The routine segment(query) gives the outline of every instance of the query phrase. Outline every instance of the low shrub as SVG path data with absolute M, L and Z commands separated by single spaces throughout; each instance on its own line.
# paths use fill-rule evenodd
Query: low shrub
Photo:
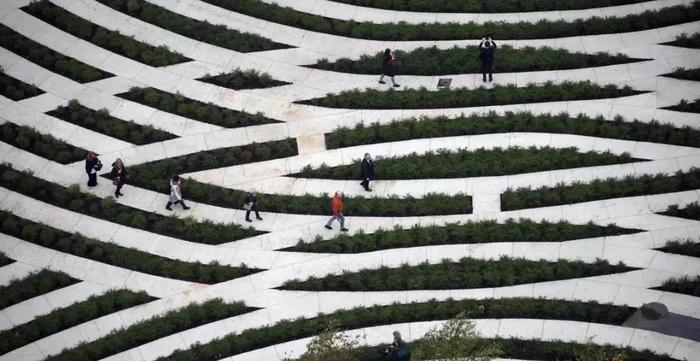
M 4 331 L 0 332 L 0 354 L 4 354 L 10 351 L 48 336 L 97 318 L 155 300 L 144 292 L 133 292 L 122 288 L 122 290 L 111 290 L 99 296 L 92 296 L 85 300 L 60 309 L 54 310 L 47 314 L 35 318 L 29 322 Z
M 700 99 L 696 99 L 691 102 L 685 99 L 682 99 L 679 104 L 661 108 L 664 109 L 682 112 L 700 113 Z
M 116 96 L 167 112 L 203 122 L 229 128 L 233 128 L 274 123 L 279 123 L 279 121 L 267 118 L 260 113 L 255 114 L 251 114 L 217 106 L 212 103 L 205 103 L 185 97 L 179 93 L 173 94 L 153 88 L 143 88 L 133 87 L 127 92 L 115 95 Z
M 431 264 L 424 262 L 415 266 L 404 264 L 397 268 L 383 266 L 377 269 L 364 269 L 354 272 L 346 271 L 339 275 L 330 275 L 318 278 L 313 276 L 303 280 L 295 279 L 286 282 L 279 288 L 289 290 L 314 291 L 370 291 L 429 290 L 465 289 L 501 287 L 532 283 L 588 277 L 631 271 L 635 269 L 622 264 L 612 265 L 603 259 L 590 264 L 580 261 L 559 260 L 554 262 L 544 260 L 532 261 L 522 258 L 511 258 L 504 256 L 497 260 L 483 260 L 465 257 L 456 262 L 447 259 L 438 264 Z
M 511 104 L 614 98 L 641 94 L 645 92 L 634 90 L 628 86 L 621 88 L 611 84 L 602 87 L 589 81 L 572 82 L 567 81 L 560 84 L 549 82 L 542 84 L 529 84 L 524 87 L 518 87 L 514 84 L 504 85 L 496 85 L 491 88 L 481 87 L 475 89 L 461 88 L 434 91 L 424 88 L 395 91 L 391 89 L 387 91 L 369 88 L 363 91 L 357 89 L 334 94 L 329 94 L 324 97 L 300 101 L 296 103 L 332 108 L 367 109 L 430 109 L 487 106 Z
M 591 223 L 579 225 L 563 222 L 552 223 L 545 221 L 537 222 L 527 219 L 514 220 L 509 219 L 502 223 L 491 220 L 475 222 L 470 221 L 463 224 L 447 224 L 443 226 L 430 225 L 407 228 L 396 227 L 390 230 L 380 229 L 373 233 L 367 234 L 361 231 L 352 235 L 341 234 L 329 240 L 323 240 L 319 237 L 315 241 L 308 243 L 299 242 L 296 246 L 283 250 L 297 252 L 328 253 L 362 253 L 394 248 L 404 248 L 436 245 L 511 242 L 554 242 L 637 233 L 639 230 L 621 228 L 614 225 L 600 226 Z
M 686 205 L 685 207 L 681 208 L 677 205 L 672 205 L 665 211 L 660 214 L 674 217 L 687 218 L 687 219 L 700 220 L 700 203 L 694 202 Z
M 677 172 L 673 177 L 664 174 L 637 176 L 628 176 L 622 179 L 611 178 L 594 180 L 588 183 L 575 183 L 568 186 L 561 184 L 551 187 L 546 186 L 535 189 L 528 188 L 509 189 L 501 195 L 501 210 L 511 210 L 543 207 L 584 202 L 613 198 L 669 193 L 695 189 L 700 189 L 700 169 L 694 168 L 687 172 Z
M 98 240 L 67 232 L 39 223 L 21 218 L 0 210 L 0 230 L 5 233 L 35 244 L 61 252 L 130 270 L 163 277 L 207 284 L 213 284 L 252 274 L 261 271 L 244 266 L 236 267 L 221 265 L 216 262 L 205 264 L 198 262 L 188 262 L 172 259 Z
M 641 59 L 630 58 L 622 54 L 613 55 L 608 53 L 600 52 L 593 54 L 589 54 L 548 47 L 532 47 L 514 48 L 508 45 L 498 46 L 494 68 L 499 73 L 546 71 L 596 67 L 641 61 Z M 424 76 L 471 73 L 481 73 L 482 69 L 478 57 L 479 51 L 477 46 L 469 47 L 455 47 L 448 49 L 440 49 L 434 46 L 427 48 L 420 48 L 410 51 L 395 51 L 398 62 L 398 75 L 420 75 Z M 381 70 L 383 51 L 373 55 L 364 55 L 357 59 L 342 58 L 331 62 L 327 59 L 322 59 L 309 67 L 338 72 L 358 74 L 379 74 Z
M 476 13 L 492 13 L 525 12 L 587 9 L 639 3 L 646 0 L 569 0 L 553 2 L 539 1 L 506 0 L 488 1 L 430 0 L 414 1 L 410 0 L 330 0 L 337 2 L 360 6 L 392 10 L 418 12 Z
M 21 9 L 28 13 L 68 33 L 115 53 L 154 67 L 171 65 L 192 60 L 172 51 L 165 46 L 152 46 L 136 40 L 132 37 L 125 36 L 116 31 L 106 29 L 71 13 L 58 6 L 54 5 L 47 0 L 38 0 Z
M 537 115 L 526 112 L 506 112 L 503 116 L 493 112 L 484 115 L 474 114 L 461 116 L 454 118 L 441 117 L 400 120 L 385 124 L 374 123 L 367 125 L 360 123 L 353 128 L 341 127 L 325 136 L 327 150 L 359 145 L 399 141 L 412 139 L 517 132 L 553 133 L 558 134 L 573 134 L 596 137 L 669 144 L 693 147 L 700 147 L 700 131 L 689 127 L 676 128 L 669 124 L 660 124 L 656 122 L 644 123 L 636 120 L 628 122 L 618 115 L 611 122 L 602 117 L 592 118 L 582 114 L 574 117 L 566 113 Z
M 85 83 L 103 79 L 113 76 L 113 74 L 107 73 L 77 60 L 54 51 L 16 32 L 7 26 L 0 24 L 0 46 L 40 66 L 80 83 Z
M 494 39 L 542 39 L 630 32 L 696 21 L 700 18 L 700 3 L 696 2 L 691 4 L 674 6 L 621 17 L 592 17 L 573 21 L 557 20 L 542 20 L 535 23 L 525 22 L 487 22 L 479 24 L 473 22 L 465 23 L 425 23 L 417 24 L 358 22 L 334 19 L 306 13 L 272 3 L 268 3 L 258 0 L 202 0 L 206 2 L 239 13 L 264 20 L 311 31 L 353 38 L 392 41 L 427 40 L 453 40 L 478 39 L 489 33 Z
M 431 301 L 422 303 L 398 304 L 387 306 L 376 306 L 337 311 L 330 314 L 321 314 L 317 317 L 308 319 L 285 320 L 270 326 L 246 330 L 237 334 L 231 334 L 204 344 L 198 344 L 186 350 L 179 350 L 168 356 L 158 358 L 157 361 L 183 361 L 187 360 L 212 361 L 273 345 L 315 335 L 323 331 L 331 321 L 339 323 L 343 328 L 352 329 L 399 323 L 441 320 L 453 317 L 464 311 L 472 318 L 476 319 L 489 318 L 531 318 L 582 321 L 617 325 L 622 324 L 635 310 L 629 307 L 557 300 L 515 298 L 501 299 Z
M 167 132 L 157 129 L 150 125 L 142 125 L 129 121 L 125 121 L 117 118 L 110 115 L 107 109 L 94 110 L 81 105 L 75 98 L 69 102 L 67 106 L 60 106 L 47 114 L 61 119 L 84 128 L 90 129 L 134 144 L 141 145 L 168 140 L 176 138 L 176 136 Z
M 49 361 L 98 360 L 142 345 L 179 332 L 209 323 L 243 314 L 254 310 L 240 302 L 230 303 L 225 303 L 220 299 L 215 299 L 199 304 L 193 304 L 135 324 L 127 328 L 123 328 L 112 332 L 108 335 L 89 343 L 83 343 L 71 349 L 64 349 L 61 353 L 44 359 Z
M 696 297 L 700 297 L 700 276 L 691 277 L 687 276 L 684 276 L 680 278 L 673 278 L 668 280 L 664 282 L 662 286 L 654 288 L 653 289 L 669 292 L 684 294 Z
M 670 42 L 664 43 L 661 45 L 667 45 L 683 47 L 692 48 L 700 48 L 700 32 L 697 32 L 690 35 L 683 33 L 681 35 L 677 36 L 675 40 Z
M 63 164 L 67 164 L 86 159 L 87 150 L 73 146 L 48 134 L 40 133 L 29 127 L 25 126 L 20 126 L 7 122 L 0 124 L 0 140 L 18 148 L 32 153 L 44 158 Z
M 20 279 L 16 279 L 4 286 L 0 286 L 0 310 L 21 302 L 79 282 L 81 281 L 72 278 L 68 275 L 62 272 L 55 272 L 47 269 L 44 269 L 30 274 L 24 278 Z
M 206 21 L 201 21 L 175 13 L 165 8 L 150 3 L 144 0 L 96 0 L 101 3 L 126 14 L 183 36 L 221 47 L 244 53 L 289 48 L 290 46 L 274 42 L 268 39 L 252 33 L 243 33 L 229 28 L 223 25 L 215 25 Z
M 27 84 L 6 74 L 0 66 L 0 95 L 4 96 L 15 101 L 17 101 L 43 94 L 44 92 L 33 85 Z
M 7 257 L 4 253 L 0 252 L 0 267 L 3 267 L 10 264 L 14 262 L 15 261 Z
M 283 81 L 274 80 L 268 73 L 260 73 L 254 69 L 243 71 L 237 68 L 231 72 L 217 75 L 207 75 L 197 80 L 237 90 L 246 89 L 267 88 L 291 84 Z
M 560 149 L 548 147 L 533 147 L 526 148 L 517 147 L 486 149 L 482 148 L 472 151 L 463 149 L 456 151 L 440 150 L 423 154 L 410 153 L 409 155 L 374 159 L 375 179 L 380 180 L 394 179 L 453 178 L 492 176 L 497 176 L 571 168 L 598 166 L 639 161 L 630 157 L 629 153 L 624 153 L 618 156 L 609 152 L 598 152 L 592 151 L 581 153 L 574 147 Z M 334 179 L 360 179 L 359 160 L 354 160 L 355 164 L 330 167 L 323 164 L 318 168 L 305 167 L 300 173 L 292 175 L 296 177 Z
M 102 219 L 126 226 L 194 242 L 209 244 L 221 244 L 261 234 L 251 228 L 245 228 L 232 224 L 219 224 L 208 221 L 197 221 L 164 216 L 154 213 L 144 211 L 114 202 L 111 198 L 101 199 L 94 195 L 82 192 L 76 187 L 67 188 L 35 177 L 29 173 L 16 171 L 7 164 L 0 164 L 0 185 L 14 191 L 47 203 L 79 213 Z
M 681 67 L 676 69 L 672 72 L 667 74 L 663 74 L 662 76 L 678 79 L 694 81 L 700 81 L 700 68 L 690 69 L 686 69 Z
M 664 247 L 657 249 L 662 252 L 683 255 L 693 257 L 700 257 L 700 244 L 695 242 L 696 241 L 688 240 L 680 241 L 676 240 L 667 242 Z

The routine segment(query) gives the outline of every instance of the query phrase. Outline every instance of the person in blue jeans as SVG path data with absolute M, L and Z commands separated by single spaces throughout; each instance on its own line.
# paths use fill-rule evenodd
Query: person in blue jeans
M 399 331 L 394 331 L 393 334 L 394 339 L 388 351 L 389 360 L 394 361 L 410 361 L 410 351 L 407 344 L 403 341 L 401 335 Z

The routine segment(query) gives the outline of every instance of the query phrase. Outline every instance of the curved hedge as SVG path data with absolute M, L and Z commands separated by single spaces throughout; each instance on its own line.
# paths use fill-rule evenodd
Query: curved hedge
M 621 54 L 612 55 L 608 53 L 600 52 L 593 54 L 582 53 L 548 47 L 532 47 L 514 48 L 508 45 L 503 45 L 498 47 L 494 69 L 500 73 L 547 71 L 596 67 L 636 62 L 644 60 L 631 58 Z M 469 47 L 455 47 L 443 50 L 434 46 L 427 48 L 419 48 L 408 52 L 404 51 L 396 51 L 399 75 L 421 75 L 425 76 L 455 74 L 476 73 L 481 73 L 481 64 L 478 58 L 479 52 L 477 46 Z M 373 55 L 363 55 L 358 59 L 342 58 L 331 62 L 325 58 L 308 67 L 338 72 L 358 74 L 379 74 L 381 70 L 383 51 Z
M 691 257 L 700 257 L 700 244 L 692 240 L 687 240 L 683 241 L 670 241 L 666 243 L 664 247 L 657 249 L 662 252 L 683 255 Z
M 44 92 L 33 85 L 25 83 L 6 74 L 0 66 L 0 95 L 4 96 L 10 99 L 17 101 L 43 94 Z
M 232 224 L 219 224 L 207 221 L 197 221 L 164 216 L 116 203 L 111 197 L 103 199 L 91 194 L 81 192 L 77 186 L 67 188 L 35 177 L 29 173 L 16 171 L 7 164 L 0 164 L 0 185 L 14 191 L 47 203 L 79 213 L 106 220 L 115 223 L 193 242 L 212 244 L 220 244 L 258 235 L 262 233 L 250 228 L 245 228 Z
M 16 32 L 7 26 L 0 24 L 0 45 L 10 51 L 40 66 L 80 83 L 85 83 L 103 79 L 113 76 L 113 74 L 105 72 L 77 60 L 54 51 Z
M 11 145 L 32 153 L 40 157 L 45 158 L 63 164 L 67 164 L 79 161 L 84 160 L 87 154 L 87 150 L 73 146 L 48 134 L 40 133 L 29 127 L 25 126 L 19 126 L 8 122 L 0 124 L 0 140 Z
M 35 318 L 29 322 L 0 332 L 0 355 L 43 338 L 94 319 L 155 300 L 144 292 L 137 293 L 124 289 L 122 290 L 111 290 L 99 296 L 92 296 L 85 300 L 60 309 L 54 310 L 47 314 Z
M 696 297 L 700 297 L 700 276 L 691 277 L 687 276 L 684 276 L 680 278 L 672 278 L 664 282 L 662 286 L 656 287 L 652 289 L 654 289 L 669 292 L 684 294 Z
M 700 48 L 700 32 L 697 32 L 690 35 L 683 33 L 681 35 L 677 36 L 675 40 L 670 42 L 664 43 L 661 45 L 667 45 L 683 47 L 692 48 Z
M 307 291 L 370 291 L 436 290 L 489 288 L 588 277 L 627 272 L 635 269 L 626 266 L 621 262 L 617 265 L 611 265 L 607 261 L 598 259 L 595 263 L 590 264 L 580 261 L 559 260 L 552 262 L 544 260 L 533 261 L 522 258 L 511 258 L 504 256 L 497 260 L 483 260 L 465 257 L 457 261 L 445 260 L 437 264 L 422 263 L 415 266 L 404 264 L 397 268 L 383 266 L 377 269 L 364 269 L 352 272 L 346 271 L 338 275 L 329 275 L 319 278 L 312 276 L 304 280 L 295 279 L 285 282 L 279 289 Z
M 390 23 L 384 24 L 338 20 L 302 12 L 257 0 L 202 0 L 202 1 L 253 17 L 301 29 L 347 37 L 365 39 L 393 41 L 426 40 L 450 40 L 479 39 L 488 33 L 495 39 L 541 39 L 629 32 L 692 22 L 700 19 L 700 5 L 697 1 L 689 5 L 681 5 L 620 17 L 594 17 L 572 21 L 559 20 L 555 21 L 543 20 L 536 23 L 522 22 L 513 23 L 489 22 L 478 24 L 472 22 L 464 24 L 450 23 L 426 23 L 418 24 Z
M 65 273 L 52 271 L 44 269 L 32 273 L 21 279 L 15 279 L 8 284 L 0 287 L 0 309 L 3 309 L 26 300 L 48 293 L 52 291 L 78 283 L 80 281 L 71 277 Z
M 469 150 L 462 149 L 455 151 L 441 150 L 420 154 L 412 153 L 408 155 L 374 159 L 375 180 L 457 178 L 470 177 L 497 176 L 545 171 L 560 169 L 596 166 L 634 162 L 639 160 L 630 157 L 629 152 L 618 155 L 607 152 L 590 151 L 583 153 L 574 147 L 567 148 L 533 147 L 524 148 L 517 147 Z M 306 167 L 292 177 L 335 179 L 360 179 L 360 160 L 353 160 L 354 164 L 329 167 L 324 164 L 317 168 Z
M 234 30 L 222 25 L 215 25 L 205 21 L 200 21 L 178 14 L 167 9 L 147 2 L 143 0 L 96 0 L 103 4 L 128 15 L 189 38 L 243 53 L 290 48 L 289 45 L 277 43 L 252 33 L 245 33 Z
M 695 220 L 700 220 L 700 203 L 694 202 L 686 205 L 685 207 L 681 208 L 677 205 L 673 205 L 669 206 L 667 210 L 659 214 L 661 214 L 673 217 L 677 217 Z
M 68 33 L 115 53 L 148 65 L 156 67 L 176 64 L 192 60 L 172 51 L 165 46 L 152 46 L 138 41 L 131 37 L 123 35 L 118 32 L 106 29 L 71 13 L 58 6 L 54 5 L 47 0 L 40 0 L 31 3 L 22 9 L 32 15 Z
M 687 99 L 682 99 L 679 104 L 667 107 L 661 108 L 664 109 L 682 112 L 700 113 L 700 99 L 696 99 L 691 101 L 685 100 Z
M 474 1 L 452 0 L 422 0 L 418 1 L 410 0 L 329 0 L 337 2 L 366 7 L 400 11 L 423 12 L 466 13 L 490 13 L 523 12 L 588 9 L 623 5 L 643 2 L 649 0 L 568 0 L 552 2 L 548 1 L 526 0 L 506 0 Z
M 386 90 L 373 89 L 344 91 L 337 94 L 329 94 L 324 97 L 295 102 L 297 103 L 332 108 L 367 109 L 434 109 L 468 107 L 529 103 L 583 100 L 623 97 L 645 93 L 634 90 L 628 86 L 621 88 L 611 84 L 602 87 L 589 81 L 582 81 L 576 82 L 566 81 L 560 84 L 549 82 L 542 84 L 529 84 L 524 87 L 519 87 L 514 84 L 498 85 L 488 88 L 482 86 L 476 89 L 460 88 L 434 91 L 424 88 L 396 91 L 392 89 Z
M 254 69 L 243 71 L 237 68 L 231 72 L 217 75 L 207 75 L 197 80 L 236 90 L 266 88 L 292 84 L 287 82 L 275 80 L 268 73 L 260 73 Z
M 454 317 L 461 312 L 466 312 L 470 318 L 478 319 L 485 318 L 527 318 L 569 320 L 619 325 L 634 313 L 634 309 L 622 306 L 605 305 L 592 302 L 587 303 L 556 300 L 512 298 L 502 299 L 432 301 L 421 303 L 399 304 L 342 310 L 308 319 L 285 320 L 270 326 L 246 330 L 236 334 L 231 334 L 204 344 L 198 344 L 186 350 L 179 350 L 168 356 L 158 358 L 157 361 L 213 361 L 261 348 L 316 335 L 325 329 L 331 320 L 339 322 L 344 328 L 351 329 L 400 323 L 440 320 Z
M 628 176 L 621 179 L 611 178 L 594 180 L 589 183 L 576 183 L 570 186 L 560 185 L 553 187 L 546 186 L 534 189 L 528 188 L 509 189 L 501 195 L 501 207 L 502 211 L 530 208 L 534 208 L 577 203 L 614 198 L 669 193 L 696 189 L 700 189 L 700 169 L 694 168 L 687 172 L 677 172 L 673 177 L 664 174 L 637 176 Z
M 309 243 L 299 242 L 296 246 L 284 249 L 285 251 L 323 253 L 356 253 L 371 252 L 385 249 L 454 244 L 492 243 L 499 242 L 554 242 L 637 233 L 639 230 L 621 228 L 614 225 L 600 226 L 591 223 L 579 225 L 563 222 L 552 223 L 545 221 L 537 222 L 527 219 L 514 220 L 509 218 L 503 224 L 492 220 L 475 222 L 471 221 L 463 224 L 447 224 L 443 226 L 414 226 L 410 228 L 396 227 L 388 230 L 380 229 L 372 233 L 367 234 L 361 231 L 352 235 L 340 234 L 329 240 L 324 240 L 320 237 Z
M 135 249 L 121 246 L 108 242 L 102 242 L 95 239 L 85 237 L 77 233 L 73 234 L 39 223 L 27 220 L 4 211 L 0 211 L 0 231 L 34 244 L 61 252 L 134 271 L 174 279 L 206 284 L 213 284 L 252 274 L 261 271 L 244 266 L 233 267 L 212 262 L 208 264 L 203 264 L 199 262 L 187 262 L 160 256 Z

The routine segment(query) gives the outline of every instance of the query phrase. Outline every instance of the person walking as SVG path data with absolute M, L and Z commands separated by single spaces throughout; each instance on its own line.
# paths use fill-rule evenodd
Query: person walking
M 115 197 L 124 196 L 120 191 L 125 183 L 127 175 L 127 171 L 123 162 L 120 158 L 117 158 L 115 162 L 112 165 L 111 175 L 113 178 L 113 184 L 116 185 Z
M 401 335 L 399 331 L 393 331 L 393 341 L 388 351 L 387 352 L 391 361 L 406 361 L 410 360 L 411 355 L 407 344 L 402 339 Z
M 97 172 L 102 169 L 102 163 L 98 158 L 96 153 L 90 150 L 87 154 L 85 165 L 85 170 L 88 176 L 87 186 L 91 188 L 97 186 Z
M 170 197 L 168 202 L 165 208 L 168 210 L 172 210 L 171 205 L 176 204 L 180 204 L 185 211 L 191 208 L 186 205 L 182 197 L 181 188 L 181 178 L 176 174 L 170 181 Z
M 389 76 L 391 80 L 394 87 L 400 87 L 400 85 L 395 82 L 396 66 L 396 54 L 390 50 L 392 49 L 387 48 L 384 53 L 382 63 L 382 73 L 379 80 L 379 84 L 385 84 L 384 77 Z
M 367 192 L 371 192 L 372 191 L 369 185 L 370 180 L 374 179 L 374 164 L 370 154 L 369 153 L 365 153 L 364 157 L 361 163 L 361 177 L 362 181 L 360 183 Z
M 331 206 L 333 214 L 329 221 L 326 223 L 325 228 L 331 230 L 332 230 L 331 224 L 336 218 L 339 222 L 341 227 L 340 231 L 348 231 L 348 229 L 344 227 L 344 223 L 345 219 L 343 213 L 343 200 L 342 196 L 343 196 L 342 192 L 336 191 L 334 196 L 331 201 Z
M 250 191 L 245 194 L 244 201 L 244 209 L 246 210 L 245 219 L 248 222 L 252 222 L 250 215 L 253 210 L 257 220 L 263 220 L 259 213 L 257 206 L 257 200 L 255 195 L 253 191 Z
M 487 81 L 486 75 L 488 74 L 489 78 L 488 79 L 489 83 L 493 81 L 493 67 L 495 59 L 495 51 L 497 47 L 496 43 L 492 40 L 490 36 L 485 36 L 482 40 L 479 46 L 480 53 L 479 58 L 482 66 L 483 82 Z

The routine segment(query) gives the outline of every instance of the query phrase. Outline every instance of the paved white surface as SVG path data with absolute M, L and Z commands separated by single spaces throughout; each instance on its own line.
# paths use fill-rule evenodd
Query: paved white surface
M 265 220 L 251 225 L 269 233 L 217 246 L 200 244 L 136 229 L 63 209 L 0 187 L 0 209 L 69 232 L 187 262 L 215 262 L 236 266 L 243 262 L 264 272 L 210 286 L 153 276 L 50 250 L 0 233 L 0 251 L 17 262 L 0 268 L 0 285 L 44 267 L 65 272 L 83 282 L 0 310 L 0 330 L 8 329 L 111 288 L 142 290 L 160 299 L 78 325 L 0 356 L 0 360 L 40 360 L 65 348 L 100 338 L 112 331 L 186 305 L 216 297 L 242 301 L 261 310 L 184 331 L 108 358 L 112 360 L 150 361 L 198 342 L 291 318 L 312 316 L 345 308 L 429 300 L 537 297 L 601 302 L 638 307 L 647 302 L 664 302 L 671 311 L 700 319 L 700 298 L 650 289 L 673 277 L 700 275 L 700 259 L 655 251 L 672 239 L 700 239 L 700 222 L 657 215 L 671 205 L 683 205 L 700 200 L 700 190 L 623 198 L 507 212 L 500 211 L 500 194 L 510 187 L 535 187 L 605 178 L 684 171 L 700 166 L 700 149 L 663 144 L 546 133 L 517 133 L 425 139 L 325 150 L 324 135 L 341 126 L 421 116 L 453 116 L 474 112 L 530 111 L 536 114 L 565 112 L 648 122 L 653 120 L 700 129 L 700 115 L 657 109 L 700 96 L 700 88 L 694 82 L 658 77 L 677 67 L 700 67 L 700 50 L 657 45 L 684 33 L 700 32 L 700 21 L 631 33 L 535 40 L 506 39 L 498 42 L 516 47 L 545 45 L 583 52 L 610 51 L 650 60 L 637 63 L 575 70 L 498 74 L 497 81 L 522 86 L 530 82 L 590 80 L 599 84 L 629 85 L 649 93 L 624 98 L 450 109 L 410 110 L 370 110 L 324 109 L 291 102 L 355 88 L 379 88 L 375 76 L 336 73 L 303 67 L 322 58 L 357 57 L 388 47 L 405 50 L 426 46 L 475 45 L 473 40 L 451 41 L 389 42 L 350 39 L 293 28 L 242 15 L 195 0 L 146 0 L 185 16 L 260 35 L 297 48 L 244 54 L 190 39 L 125 15 L 93 0 L 50 0 L 56 5 L 97 24 L 152 45 L 164 45 L 191 58 L 192 62 L 157 68 L 142 64 L 77 38 L 19 10 L 30 0 L 0 2 L 0 23 L 52 49 L 116 75 L 111 78 L 81 85 L 0 47 L 0 64 L 6 74 L 41 88 L 46 94 L 16 102 L 0 96 L 0 121 L 29 126 L 71 144 L 98 151 L 106 165 L 119 156 L 130 166 L 207 150 L 296 137 L 300 155 L 279 160 L 210 169 L 185 176 L 232 189 L 256 189 L 283 194 L 328 193 L 339 189 L 350 195 L 364 195 L 355 179 L 339 181 L 285 177 L 307 166 L 349 164 L 367 150 L 377 156 L 393 156 L 432 151 L 517 146 L 577 147 L 581 151 L 627 152 L 647 162 L 499 176 L 437 180 L 375 181 L 375 196 L 404 195 L 419 197 L 431 192 L 472 194 L 475 214 L 420 217 L 347 217 L 351 232 L 373 232 L 380 228 L 511 218 L 605 224 L 645 230 L 637 234 L 557 242 L 516 242 L 416 247 L 355 254 L 310 254 L 278 251 L 302 241 L 335 236 L 321 227 L 327 216 L 263 213 Z M 287 280 L 377 267 L 465 258 L 494 259 L 504 256 L 532 259 L 622 262 L 639 270 L 628 273 L 487 289 L 378 292 L 303 292 L 274 290 Z M 677 359 L 700 360 L 700 343 L 628 328 L 557 320 L 478 320 L 483 335 L 583 342 L 589 335 L 597 342 L 664 352 Z M 398 12 L 344 5 L 325 0 L 275 2 L 305 12 L 340 19 L 386 22 L 437 22 L 536 21 L 543 18 L 571 20 L 599 16 L 624 15 L 691 2 L 684 0 L 661 0 L 607 8 L 514 14 L 451 14 Z M 260 112 L 283 123 L 228 130 L 115 97 L 133 86 L 150 87 L 240 111 Z M 75 98 L 91 109 L 107 108 L 114 116 L 171 132 L 179 138 L 139 147 L 43 114 Z M 1 142 L 0 157 L 17 169 L 32 171 L 37 177 L 65 186 L 77 183 L 87 191 L 81 162 L 64 166 Z M 234 68 L 254 69 L 293 84 L 280 87 L 236 91 L 195 80 L 203 75 L 224 72 Z M 164 214 L 165 195 L 127 185 L 117 202 L 150 212 Z M 243 219 L 243 211 L 190 202 L 193 209 L 174 216 L 248 225 Z M 366 336 L 367 345 L 385 342 L 392 329 L 401 329 L 409 340 L 419 338 L 434 322 L 364 328 L 353 332 Z M 225 361 L 276 359 L 302 352 L 308 338 L 232 356 Z M 437 77 L 401 76 L 400 83 L 408 87 L 433 86 Z M 453 86 L 480 87 L 479 74 L 453 74 Z M 104 199 L 112 194 L 113 186 L 106 180 L 90 192 Z

